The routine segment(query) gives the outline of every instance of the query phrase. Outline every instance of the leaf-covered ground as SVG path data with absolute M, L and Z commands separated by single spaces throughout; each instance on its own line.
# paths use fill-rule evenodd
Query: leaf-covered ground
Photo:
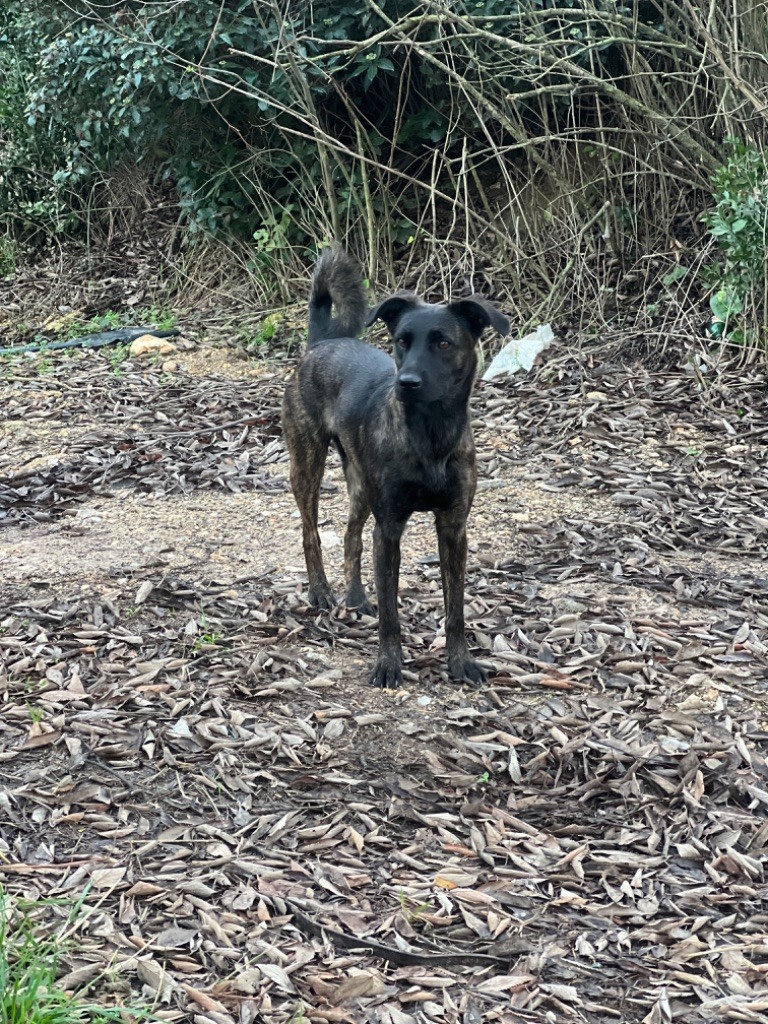
M 478 387 L 474 403 L 481 480 L 472 521 L 467 613 L 471 645 L 494 669 L 487 689 L 457 688 L 442 673 L 442 604 L 434 538 L 428 520 L 415 522 L 404 543 L 402 611 L 408 657 L 406 690 L 381 694 L 365 684 L 375 649 L 375 621 L 341 610 L 319 615 L 306 609 L 301 543 L 279 426 L 279 401 L 288 366 L 253 368 L 210 351 L 182 354 L 175 374 L 93 353 L 3 364 L 0 457 L 0 696 L 0 879 L 11 896 L 62 898 L 36 914 L 42 931 L 61 926 L 78 900 L 83 902 L 62 950 L 63 985 L 110 1002 L 149 1003 L 163 1020 L 190 1022 L 448 1022 L 763 1022 L 768 1012 L 768 511 L 768 381 L 759 369 L 723 370 L 703 377 L 679 368 L 653 373 L 596 350 L 574 358 L 565 342 L 527 380 Z M 328 571 L 339 589 L 345 500 L 339 464 L 330 463 L 321 514 Z

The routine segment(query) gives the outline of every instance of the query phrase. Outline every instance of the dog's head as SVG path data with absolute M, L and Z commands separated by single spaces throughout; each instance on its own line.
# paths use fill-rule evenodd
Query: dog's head
M 398 292 L 375 307 L 368 316 L 366 327 L 381 319 L 385 323 L 394 341 L 394 355 L 397 366 L 396 395 L 401 402 L 427 404 L 455 396 L 457 391 L 471 383 L 477 366 L 476 344 L 485 329 L 491 327 L 504 337 L 509 331 L 509 320 L 483 297 L 474 295 L 445 305 L 428 304 L 411 292 Z

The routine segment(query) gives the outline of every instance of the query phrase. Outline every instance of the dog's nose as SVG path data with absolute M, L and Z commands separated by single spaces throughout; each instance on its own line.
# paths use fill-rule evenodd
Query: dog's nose
M 398 376 L 397 381 L 400 388 L 403 392 L 414 392 L 422 386 L 422 379 L 417 373 L 403 373 Z

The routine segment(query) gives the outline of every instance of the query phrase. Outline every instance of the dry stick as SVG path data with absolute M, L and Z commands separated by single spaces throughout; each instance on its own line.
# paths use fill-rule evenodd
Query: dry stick
M 455 21 L 471 31 L 474 36 L 485 39 L 493 44 L 532 59 L 536 59 L 546 62 L 548 71 L 568 75 L 572 81 L 580 81 L 586 79 L 598 92 L 602 91 L 622 106 L 631 108 L 642 114 L 650 120 L 660 122 L 669 132 L 674 128 L 680 129 L 673 118 L 655 111 L 645 103 L 623 90 L 609 80 L 595 75 L 585 76 L 583 69 L 566 57 L 549 57 L 544 47 L 531 46 L 508 37 L 488 32 L 475 26 L 466 18 L 453 14 Z M 693 139 L 687 137 L 691 149 L 704 164 L 714 164 L 714 157 Z M 601 46 L 617 42 L 632 43 L 632 40 L 608 38 L 600 40 Z
M 476 118 L 488 141 L 488 147 L 497 167 L 501 169 L 507 184 L 508 191 L 516 192 L 511 176 L 507 171 L 503 157 L 504 149 L 497 146 L 485 121 L 476 107 L 471 96 L 466 94 L 467 101 L 475 113 Z M 551 284 L 546 263 L 542 261 L 540 251 L 533 265 L 544 286 L 545 290 L 551 290 Z M 556 181 L 559 188 L 563 189 L 566 184 L 560 177 L 555 175 L 552 167 L 548 165 L 548 176 Z M 536 153 L 535 146 L 538 140 L 529 137 L 529 144 L 525 155 L 530 159 L 531 152 Z M 518 237 L 516 249 L 518 257 L 526 258 L 524 249 Z M 464 48 L 466 59 L 471 62 L 474 55 L 465 43 Z M 530 238 L 536 237 L 532 229 L 526 224 Z M 524 130 L 521 123 L 520 128 L 521 134 Z
M 306 113 L 305 123 L 311 124 L 314 130 L 315 140 L 330 211 L 334 237 L 337 241 L 341 240 L 341 227 L 337 200 L 333 182 L 333 177 L 329 164 L 329 155 L 321 134 L 319 119 L 306 78 L 299 69 L 290 46 L 284 46 L 284 51 L 290 64 L 294 79 L 298 84 L 305 107 Z M 282 24 L 282 14 L 276 4 L 272 5 L 277 23 Z
M 314 126 L 296 111 L 283 105 L 268 94 L 259 92 L 251 87 L 240 87 L 224 81 L 204 69 L 198 69 L 199 73 L 209 81 L 229 87 L 231 91 L 250 99 L 260 99 L 267 102 L 277 110 L 289 114 L 297 120 L 305 123 L 312 130 L 304 131 L 284 125 L 279 126 L 284 134 L 316 143 L 318 135 L 329 148 L 354 160 L 360 160 L 373 167 L 387 172 L 419 189 L 426 189 L 424 182 L 405 172 L 393 167 L 386 167 L 381 162 L 361 154 L 357 154 L 343 143 L 324 132 L 321 127 L 314 131 Z M 482 218 L 476 211 L 468 210 L 468 215 L 490 230 L 502 242 L 505 238 L 504 233 L 490 225 L 486 225 Z M 438 197 L 452 204 L 456 200 L 441 190 L 428 189 Z M 246 52 L 231 50 L 232 53 L 249 56 Z
M 675 127 L 673 119 L 649 108 L 643 103 L 606 79 L 595 76 L 585 76 L 584 69 L 566 57 L 549 57 L 543 47 L 529 45 L 510 38 L 493 33 L 476 26 L 470 19 L 451 11 L 450 17 L 453 23 L 462 25 L 473 37 L 482 38 L 496 46 L 521 55 L 531 61 L 545 62 L 550 73 L 568 74 L 572 81 L 583 81 L 586 77 L 589 83 L 599 91 L 603 91 L 618 103 L 636 110 L 651 120 L 659 121 L 669 130 Z M 517 129 L 499 107 L 486 98 L 457 73 L 430 54 L 423 43 L 416 43 L 399 31 L 402 41 L 410 44 L 426 60 L 440 67 L 451 79 L 456 80 L 515 137 L 519 137 Z M 689 138 L 690 147 L 704 164 L 714 164 L 714 158 L 693 139 Z M 369 6 L 395 30 L 396 25 L 373 0 L 368 0 Z M 613 43 L 612 37 L 599 41 L 604 45 Z M 515 98 L 510 95 L 507 100 Z
M 425 61 L 437 67 L 450 79 L 455 82 L 482 107 L 488 112 L 517 140 L 520 147 L 526 149 L 527 141 L 521 138 L 519 130 L 505 114 L 502 109 L 486 97 L 455 70 L 429 52 L 425 45 L 411 39 L 403 32 L 399 30 L 397 24 L 389 18 L 374 0 L 367 0 L 370 6 L 397 34 L 401 42 L 414 49 Z M 547 165 L 543 159 L 534 152 L 530 155 L 542 169 L 546 169 Z
M 392 946 L 388 946 L 367 937 L 363 938 L 355 935 L 349 935 L 315 920 L 299 907 L 296 900 L 283 897 L 283 901 L 302 931 L 325 941 L 328 937 L 338 946 L 349 950 L 366 951 L 371 955 L 387 962 L 403 965 L 416 965 L 424 967 L 449 967 L 454 965 L 471 964 L 490 967 L 506 966 L 518 957 L 517 951 L 505 957 L 477 953 L 470 951 L 426 954 L 418 952 L 408 952 Z
M 689 13 L 691 26 L 694 32 L 698 33 L 703 40 L 716 61 L 735 89 L 751 104 L 754 109 L 764 120 L 768 121 L 768 104 L 755 93 L 744 79 L 733 70 L 724 57 L 717 42 L 709 28 L 716 6 L 716 0 L 710 0 L 710 13 L 706 24 L 702 23 L 699 14 L 699 9 L 692 4 L 690 0 L 683 0 L 683 4 Z M 737 60 L 736 42 L 734 39 L 734 56 Z
M 368 275 L 370 280 L 375 280 L 377 268 L 377 249 L 375 233 L 375 219 L 367 165 L 362 160 L 358 160 L 363 188 L 364 200 L 366 215 L 365 225 L 368 242 Z M 332 85 L 346 107 L 348 115 L 354 125 L 358 150 L 358 154 L 362 154 L 364 149 L 364 139 L 363 126 L 358 115 L 357 108 L 352 104 L 343 88 L 331 76 L 326 76 L 327 81 Z M 350 180 L 350 190 L 353 184 Z
M 368 275 L 370 280 L 375 279 L 375 254 L 376 250 L 375 237 L 375 219 L 368 175 L 368 168 L 364 162 L 360 162 L 360 170 L 366 214 L 366 232 L 368 240 Z M 354 122 L 358 151 L 362 153 L 363 147 L 362 131 L 359 119 L 355 117 Z
M 481 100 L 482 98 L 481 94 L 476 90 L 470 89 L 466 80 L 450 69 L 441 61 L 437 61 L 439 67 L 447 72 L 452 73 L 457 77 L 471 102 L 471 101 L 479 96 Z M 526 146 L 526 152 L 529 157 L 531 156 L 532 145 L 534 145 L 536 140 L 528 137 L 525 144 Z M 537 151 L 532 151 L 535 161 L 542 165 L 542 160 L 536 152 Z M 550 176 L 552 172 L 551 166 L 545 163 L 543 164 L 547 169 Z M 540 93 L 546 91 L 547 87 L 543 87 L 537 91 Z M 479 123 L 484 126 L 483 119 L 479 116 L 478 119 Z M 508 119 L 502 123 L 506 126 L 511 125 Z M 497 155 L 497 162 L 503 167 L 503 164 Z M 520 136 L 519 131 L 516 135 L 518 139 Z M 493 37 L 492 38 L 498 39 L 502 37 Z M 546 274 L 543 275 L 547 281 Z M 547 284 L 551 284 L 549 280 Z M 597 80 L 596 76 L 593 77 Z M 554 66 L 556 68 L 556 62 Z M 436 58 L 431 59 L 436 60 Z

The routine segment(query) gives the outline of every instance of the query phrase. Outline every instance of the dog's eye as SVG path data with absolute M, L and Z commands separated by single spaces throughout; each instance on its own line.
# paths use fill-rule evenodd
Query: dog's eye
M 437 347 L 441 350 L 446 350 L 451 347 L 451 343 L 445 339 L 441 339 L 438 343 Z

